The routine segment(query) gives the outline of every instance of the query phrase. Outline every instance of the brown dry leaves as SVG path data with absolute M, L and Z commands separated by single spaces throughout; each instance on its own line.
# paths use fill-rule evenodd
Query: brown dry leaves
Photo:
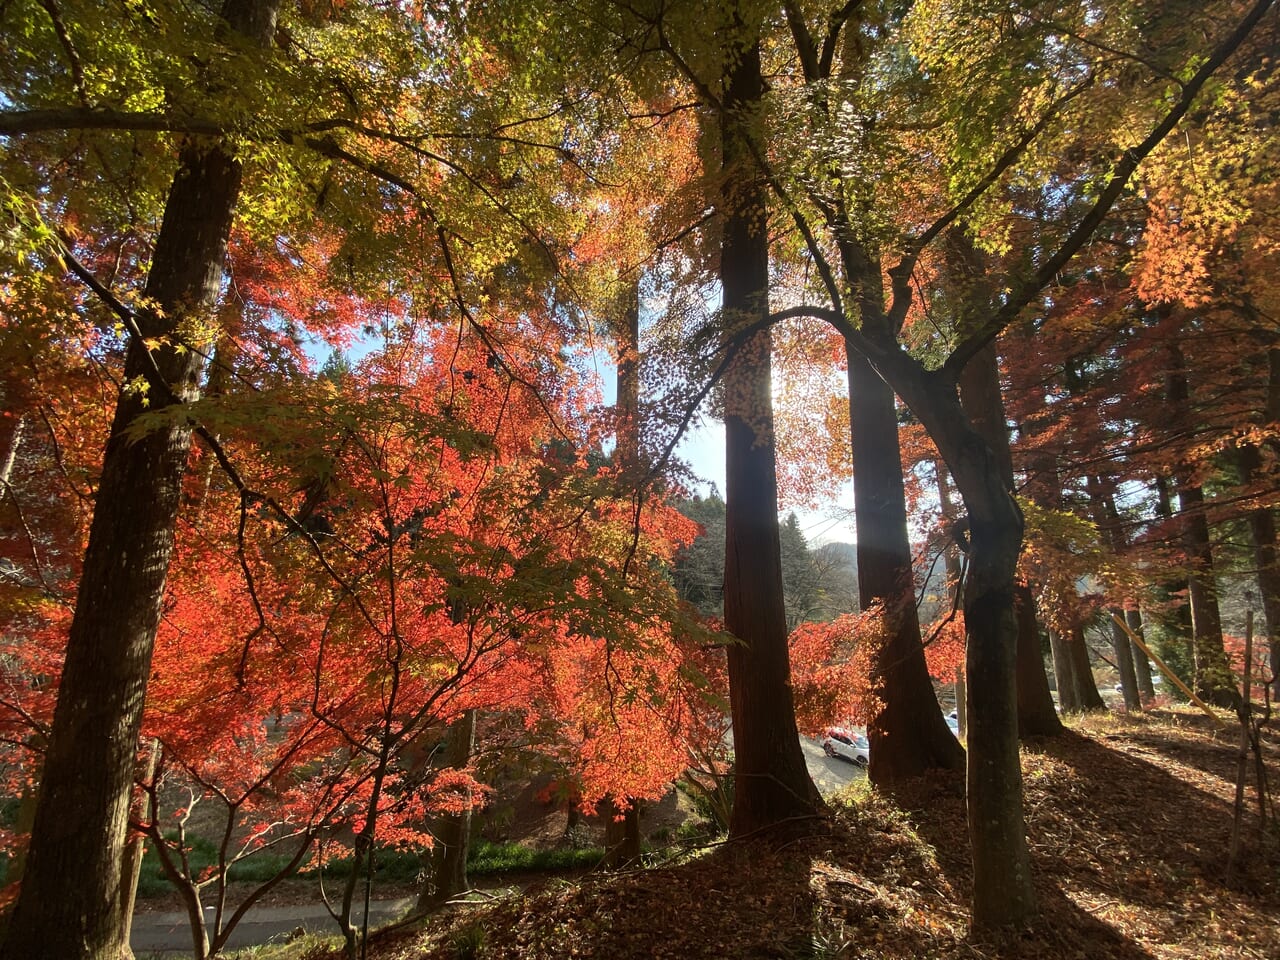
M 995 942 L 967 935 L 969 872 L 963 800 L 958 779 L 921 781 L 889 797 L 863 796 L 834 814 L 828 833 L 770 850 L 751 844 L 726 845 L 685 864 L 566 883 L 552 882 L 509 899 L 435 919 L 417 931 L 400 931 L 371 943 L 370 956 L 382 960 L 425 960 L 545 958 L 831 958 L 877 960 L 976 958 L 1079 960 L 1280 959 L 1280 849 L 1259 836 L 1253 790 L 1245 820 L 1245 855 L 1231 889 L 1224 885 L 1234 789 L 1235 735 L 1188 714 L 1166 711 L 1138 718 L 1107 717 L 1079 721 L 1065 737 L 1031 743 L 1023 750 L 1027 817 L 1042 914 L 1034 928 Z M 1275 736 L 1267 743 L 1273 783 L 1280 773 Z

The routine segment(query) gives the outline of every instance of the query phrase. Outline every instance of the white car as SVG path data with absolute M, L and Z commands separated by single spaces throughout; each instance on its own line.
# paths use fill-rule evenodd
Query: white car
M 860 766 L 866 766 L 869 762 L 869 743 L 865 737 L 842 728 L 832 727 L 825 732 L 822 741 L 822 747 L 828 757 L 841 757 Z

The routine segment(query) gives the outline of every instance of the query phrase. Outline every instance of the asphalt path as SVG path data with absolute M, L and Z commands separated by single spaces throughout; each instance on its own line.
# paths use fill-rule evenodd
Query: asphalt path
M 832 758 L 826 756 L 819 741 L 801 737 L 800 741 L 810 775 L 821 794 L 828 796 L 847 786 L 850 782 L 866 778 L 865 769 L 841 757 Z
M 224 951 L 289 940 L 301 932 L 337 935 L 339 927 L 323 906 L 318 904 L 251 908 L 233 930 Z M 193 950 L 190 922 L 186 911 L 135 912 L 130 942 L 136 958 L 192 956 Z M 414 903 L 411 899 L 372 901 L 369 914 L 371 926 L 375 927 L 403 917 Z M 357 922 L 363 918 L 363 909 L 357 908 L 355 912 Z M 206 917 L 211 918 L 213 909 L 207 909 Z
M 234 929 L 224 950 L 229 951 L 289 939 L 301 932 L 337 935 L 337 925 L 324 907 L 318 904 L 274 907 L 252 907 Z M 135 912 L 130 943 L 136 957 L 142 960 L 191 956 L 193 952 L 189 920 L 185 911 L 143 911 Z M 823 796 L 833 794 L 855 780 L 865 777 L 864 769 L 844 759 L 826 757 L 819 741 L 803 737 L 800 741 L 810 775 Z M 413 904 L 409 899 L 373 901 L 370 907 L 370 926 L 375 927 L 403 917 Z M 363 918 L 363 912 L 357 909 L 357 918 Z

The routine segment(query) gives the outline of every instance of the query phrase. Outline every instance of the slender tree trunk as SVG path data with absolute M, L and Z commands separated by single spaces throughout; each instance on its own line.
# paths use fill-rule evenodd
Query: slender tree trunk
M 1122 555 L 1127 545 L 1119 525 L 1119 515 L 1111 488 L 1104 487 L 1102 479 L 1091 475 L 1086 480 L 1094 522 L 1103 536 L 1112 555 L 1118 557 Z M 1132 651 L 1132 643 L 1127 632 L 1112 618 L 1109 625 L 1112 646 L 1126 710 L 1130 712 L 1140 711 L 1142 706 Z M 1122 607 L 1110 606 L 1106 611 L 1113 617 L 1123 617 Z
M 617 460 L 625 475 L 640 476 L 643 468 L 640 449 L 640 280 L 638 275 L 626 283 L 621 306 L 621 321 L 617 326 L 615 340 L 617 379 Z M 615 820 L 611 808 L 606 815 L 606 845 L 605 865 L 613 868 L 639 859 L 642 844 L 639 816 L 639 799 L 629 797 L 621 820 Z M 611 798 L 607 803 L 613 808 Z
M 1116 662 L 1124 704 L 1127 712 L 1140 712 L 1142 708 L 1131 642 L 1126 631 L 1112 620 L 1111 625 L 1111 635 L 1113 652 Z M 1122 611 L 1118 608 L 1108 608 L 1108 613 L 1114 616 L 1122 616 Z
M 768 251 L 766 203 L 750 148 L 750 111 L 764 93 L 758 41 L 753 40 L 731 55 L 722 123 L 722 158 L 726 179 L 720 273 L 726 346 L 737 351 L 724 378 L 726 442 L 726 553 L 724 603 L 726 627 L 740 641 L 727 649 L 735 756 L 735 797 L 729 836 L 741 837 L 767 831 L 813 828 L 808 821 L 821 811 L 821 800 L 807 772 L 797 733 L 790 677 L 778 527 L 770 345 L 767 329 Z
M 15 463 L 23 441 L 27 421 L 27 417 L 24 413 L 16 418 L 5 449 L 4 461 L 0 464 L 0 487 L 5 488 L 0 493 L 7 493 Z
M 1131 656 L 1133 660 L 1138 687 L 1141 697 L 1145 700 L 1153 699 L 1156 695 L 1153 682 L 1150 662 L 1145 652 L 1135 643 L 1130 639 Z M 1143 618 L 1140 610 L 1136 607 L 1125 609 L 1124 618 L 1129 628 L 1137 635 L 1143 636 Z
M 851 351 L 847 352 L 857 532 L 857 563 L 860 604 L 864 610 L 879 602 L 884 608 L 887 640 L 875 657 L 875 674 L 883 706 L 869 724 L 870 760 L 868 775 L 879 786 L 922 775 L 930 769 L 962 770 L 965 760 L 963 749 L 947 727 L 928 673 L 917 616 L 894 394 L 866 359 Z
M 1272 686 L 1272 700 L 1280 703 L 1280 549 L 1277 545 L 1275 513 L 1271 508 L 1260 508 L 1249 513 L 1249 524 L 1257 571 L 1257 577 L 1264 617 L 1270 673 L 1265 679 Z
M 1266 634 L 1265 643 L 1269 653 L 1270 674 L 1262 679 L 1272 687 L 1272 699 L 1280 703 L 1280 547 L 1277 543 L 1275 509 L 1264 504 L 1249 511 L 1247 517 Z M 1242 485 L 1246 488 L 1265 487 L 1268 481 L 1261 452 L 1256 445 L 1246 444 L 1237 449 L 1237 457 Z M 1274 427 L 1280 420 L 1280 348 L 1268 349 L 1269 370 L 1267 404 L 1264 418 L 1268 427 Z
M 152 351 L 134 335 L 129 342 L 120 397 L 107 445 L 50 737 L 26 873 L 1 956 L 9 960 L 119 959 L 125 948 L 121 918 L 121 872 L 139 731 L 152 650 L 170 558 L 191 430 L 180 423 L 133 438 L 128 432 L 142 412 L 158 412 L 195 395 L 203 352 L 178 349 L 178 337 L 203 343 L 223 270 L 226 242 L 240 185 L 240 164 L 224 144 L 200 139 L 183 145 L 143 297 L 157 307 L 138 314 L 142 337 L 163 342 Z M 228 0 L 222 15 L 232 31 L 261 46 L 272 36 L 279 0 Z M 148 382 L 146 396 L 132 385 Z
M 1081 702 L 1077 693 L 1078 687 L 1067 641 L 1058 630 L 1050 630 L 1050 642 L 1059 706 L 1063 714 L 1081 711 Z
M 1209 528 L 1205 512 L 1206 506 L 1202 488 L 1187 481 L 1184 476 L 1179 485 L 1178 496 L 1183 523 L 1184 543 L 1189 563 L 1188 591 L 1193 641 L 1194 674 L 1193 689 L 1202 699 L 1221 707 L 1234 707 L 1239 697 L 1228 667 L 1218 602 L 1215 567 Z
M 1185 568 L 1176 568 L 1177 575 L 1159 584 L 1159 593 L 1164 601 L 1164 608 L 1157 617 L 1158 624 L 1169 647 L 1177 650 L 1180 659 L 1188 663 L 1193 661 L 1193 634 L 1190 604 L 1185 598 L 1190 594 Z M 1158 474 L 1155 479 L 1156 501 L 1156 514 L 1172 527 L 1174 515 L 1172 495 L 1172 485 L 1168 477 Z
M 124 957 L 131 958 L 133 954 L 129 944 L 138 886 L 146 844 L 146 836 L 138 832 L 126 846 L 122 874 L 124 887 L 122 895 L 122 917 L 123 929 L 122 938 L 125 945 Z M 153 781 L 158 766 L 162 747 L 158 739 L 151 739 L 141 771 L 143 785 Z M 148 821 L 154 819 L 155 811 L 151 807 L 153 795 L 149 792 L 136 800 L 140 810 L 145 807 Z
M 424 912 L 438 907 L 450 899 L 468 890 L 467 863 L 473 814 L 469 806 L 461 812 L 439 816 L 433 828 L 435 843 L 430 854 L 431 876 L 419 894 L 416 909 Z M 455 769 L 465 769 L 470 763 L 474 751 L 477 711 L 473 709 L 466 711 L 450 725 L 445 744 L 444 766 Z
M 954 603 L 961 589 L 962 569 L 959 546 L 952 533 L 956 528 L 957 514 L 951 495 L 945 463 L 935 459 L 934 465 L 941 516 L 949 537 L 943 553 L 950 600 Z M 959 737 L 965 738 L 967 730 L 966 688 L 963 663 L 956 666 L 954 681 L 954 693 Z
M 1184 547 L 1187 560 L 1187 584 L 1191 618 L 1194 677 L 1191 686 L 1201 698 L 1218 706 L 1235 708 L 1239 697 L 1228 666 L 1218 603 L 1215 567 L 1203 489 L 1195 478 L 1194 465 L 1183 462 L 1174 471 Z M 1166 393 L 1175 426 L 1184 432 L 1190 432 L 1189 391 L 1185 359 L 1175 339 L 1170 339 L 1167 349 L 1170 363 L 1166 373 Z

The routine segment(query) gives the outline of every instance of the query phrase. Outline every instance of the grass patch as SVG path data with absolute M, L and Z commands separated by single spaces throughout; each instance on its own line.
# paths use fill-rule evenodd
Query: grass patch
M 515 843 L 494 844 L 488 841 L 480 840 L 472 844 L 468 859 L 468 873 L 477 876 L 497 874 L 508 872 L 548 872 L 591 868 L 599 864 L 604 854 L 603 848 L 596 847 L 537 850 Z

